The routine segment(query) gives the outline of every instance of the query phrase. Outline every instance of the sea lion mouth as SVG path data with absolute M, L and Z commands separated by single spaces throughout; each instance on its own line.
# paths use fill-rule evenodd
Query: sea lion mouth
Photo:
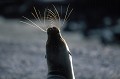
M 60 30 L 56 27 L 50 27 L 47 29 L 47 33 L 50 34 L 58 34 Z

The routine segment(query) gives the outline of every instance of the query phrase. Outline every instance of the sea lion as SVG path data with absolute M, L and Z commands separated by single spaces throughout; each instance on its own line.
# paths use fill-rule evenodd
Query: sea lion
M 47 79 L 75 79 L 74 74 L 72 62 L 72 59 L 71 54 L 66 42 L 65 41 L 61 35 L 60 30 L 56 27 L 49 27 L 47 30 L 48 39 L 46 43 L 46 56 L 48 68 L 48 74 Z

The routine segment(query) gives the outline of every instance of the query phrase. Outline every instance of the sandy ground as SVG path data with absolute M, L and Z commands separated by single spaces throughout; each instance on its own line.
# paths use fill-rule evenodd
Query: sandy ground
M 45 45 L 47 38 L 47 34 L 43 32 L 42 33 L 39 29 L 20 23 L 19 20 L 8 20 L 1 18 L 0 19 L 0 79 L 46 79 L 47 71 L 47 66 L 45 56 Z M 66 33 L 62 32 L 63 37 L 64 37 L 68 44 L 68 45 L 70 48 L 73 58 L 73 63 L 76 79 L 120 79 L 120 47 L 116 45 L 112 46 L 104 46 L 96 39 L 84 39 L 80 34 L 76 33 Z M 39 25 L 39 22 L 36 23 Z

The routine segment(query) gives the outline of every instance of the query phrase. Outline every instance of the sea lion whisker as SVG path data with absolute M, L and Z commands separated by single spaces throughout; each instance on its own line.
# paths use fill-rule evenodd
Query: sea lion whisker
M 50 21 L 50 22 L 52 26 L 50 27 L 53 27 L 54 22 L 55 24 L 54 19 L 50 18 L 52 17 L 47 17 L 48 21 Z
M 37 17 L 36 19 L 38 19 L 42 25 L 44 28 L 44 26 L 40 19 L 41 15 L 39 10 L 38 9 L 38 13 L 35 7 L 33 7 Z M 40 18 L 38 15 L 39 12 Z
M 54 12 L 52 10 L 48 9 L 48 13 L 49 13 L 53 16 L 56 21 L 57 19 L 56 14 L 54 14 Z
M 48 12 L 47 17 L 54 17 L 49 13 Z
M 38 18 L 33 14 L 35 13 L 31 13 L 36 20 Z
M 49 19 L 50 22 L 54 23 L 54 20 L 53 19 Z
M 59 21 L 58 20 L 59 24 L 60 26 L 60 16 L 57 9 L 56 8 L 53 4 L 52 4 L 57 14 Z
M 54 16 L 56 16 L 56 15 L 52 10 L 48 9 L 47 9 L 49 13 L 50 13 Z
M 52 27 L 56 26 L 54 25 L 54 21 L 51 20 L 50 23 L 51 21 L 51 27 Z
M 74 10 L 72 9 L 71 9 L 66 19 L 67 20 L 72 12 Z
M 42 18 L 40 11 L 38 10 L 40 18 Z
M 50 23 L 54 23 L 54 21 L 55 17 L 49 14 L 48 13 L 47 18 L 50 22 Z
M 47 19 L 55 19 L 52 15 L 48 14 L 47 17 Z
M 35 7 L 33 7 L 38 19 L 40 22 L 40 19 L 38 15 L 38 12 L 37 12 Z
M 35 26 L 29 23 L 23 21 L 19 21 L 22 23 L 35 27 Z M 43 30 L 41 30 L 45 32 L 47 31 Z M 38 27 L 39 29 L 41 28 L 39 27 Z
M 31 13 L 35 19 L 38 19 L 35 15 L 34 13 Z M 43 24 L 40 19 L 39 20 L 43 27 Z
M 22 23 L 35 27 L 35 26 L 31 24 L 24 21 L 19 21 Z
M 42 18 L 40 11 L 38 10 L 40 18 Z M 43 27 L 44 27 L 44 24 L 40 21 Z
M 35 26 L 29 23 L 23 21 L 19 21 L 21 22 L 28 25 L 35 27 L 37 26 Z M 40 28 L 40 27 L 36 27 L 43 31 L 46 32 L 45 30 L 41 29 Z
M 47 26 L 45 25 L 46 13 L 46 9 L 45 7 L 44 14 L 44 20 L 43 18 L 44 22 L 44 26 Z
M 55 19 L 52 15 L 48 14 L 47 17 L 49 19 Z
M 36 24 L 31 20 L 24 16 L 22 17 L 29 21 L 34 25 L 43 31 L 46 32 L 45 30 L 44 30 Z
M 68 11 L 70 4 L 69 4 L 66 11 L 65 15 L 62 26 L 63 26 L 66 20 L 66 19 L 68 12 Z

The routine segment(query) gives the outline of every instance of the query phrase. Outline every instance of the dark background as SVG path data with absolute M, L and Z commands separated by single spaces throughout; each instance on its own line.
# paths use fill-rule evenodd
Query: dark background
M 43 17 L 45 8 L 49 8 L 53 11 L 53 7 L 52 4 L 54 4 L 60 14 L 61 20 L 62 23 L 65 16 L 67 7 L 70 3 L 69 12 L 73 7 L 73 11 L 67 21 L 62 27 L 61 29 L 62 35 L 68 44 L 69 47 L 72 54 L 73 60 L 73 65 L 76 79 L 120 79 L 120 45 L 119 47 L 120 41 L 120 1 L 118 0 L 0 0 L 0 79 L 46 79 L 47 71 L 47 66 L 45 57 L 46 49 L 45 51 L 45 46 L 47 38 L 47 34 L 37 28 L 33 27 L 30 26 L 20 22 L 20 21 L 24 21 L 28 23 L 31 23 L 24 18 L 21 16 L 24 16 L 28 18 L 38 25 L 42 27 L 42 26 L 39 20 L 35 19 L 31 14 L 31 12 L 35 12 L 34 11 L 33 7 L 37 8 L 36 9 L 41 11 L 41 13 L 42 17 L 40 18 L 43 23 Z M 42 28 L 46 29 L 46 26 Z M 61 10 L 61 5 L 62 7 L 62 13 Z M 47 25 L 47 21 L 46 19 L 46 23 Z
M 46 8 L 50 8 L 52 4 L 54 4 L 58 10 L 59 13 L 61 13 L 60 11 L 61 5 L 63 9 L 61 16 L 62 19 L 64 19 L 64 17 L 66 10 L 67 7 L 70 3 L 70 8 L 73 8 L 74 10 L 70 17 L 70 18 L 67 24 L 64 29 L 66 31 L 74 31 L 76 29 L 83 33 L 84 36 L 90 36 L 92 30 L 92 32 L 100 30 L 99 32 L 103 32 L 103 30 L 107 30 L 104 28 L 108 28 L 106 29 L 109 30 L 112 36 L 108 36 L 110 37 L 110 39 L 106 38 L 107 37 L 103 35 L 105 34 L 99 34 L 100 37 L 102 42 L 105 43 L 110 42 L 110 43 L 114 41 L 114 42 L 117 41 L 119 42 L 120 37 L 119 35 L 119 31 L 115 32 L 117 31 L 114 29 L 119 29 L 120 9 L 120 1 L 118 0 L 1 0 L 0 3 L 0 15 L 6 18 L 22 18 L 23 15 L 29 18 L 34 19 L 32 15 L 31 16 L 31 12 L 33 12 L 33 7 L 35 7 L 41 11 L 42 15 L 43 15 L 45 7 Z M 73 23 L 79 24 L 82 23 L 86 25 L 86 26 L 79 25 L 75 27 L 76 26 L 70 26 L 72 22 Z M 81 29 L 78 29 L 79 28 Z M 111 39 L 113 40 L 110 40 Z

